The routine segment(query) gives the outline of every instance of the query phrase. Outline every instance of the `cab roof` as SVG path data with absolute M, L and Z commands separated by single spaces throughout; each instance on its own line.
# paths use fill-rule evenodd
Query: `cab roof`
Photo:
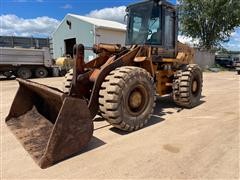
M 137 7 L 138 6 L 142 6 L 146 4 L 148 4 L 152 2 L 155 2 L 167 7 L 174 10 L 174 11 L 176 10 L 176 6 L 169 2 L 165 0 L 148 0 L 144 1 L 128 5 L 126 10 L 127 12 L 129 8 Z

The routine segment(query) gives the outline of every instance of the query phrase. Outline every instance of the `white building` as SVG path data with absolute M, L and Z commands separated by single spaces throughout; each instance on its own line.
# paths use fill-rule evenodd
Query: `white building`
M 124 45 L 125 43 L 126 25 L 116 22 L 112 21 L 93 18 L 82 16 L 71 14 L 67 14 L 58 27 L 52 36 L 53 50 L 53 58 L 55 59 L 65 54 L 68 54 L 72 55 L 72 51 L 74 44 L 78 43 L 84 44 L 85 47 L 92 47 L 96 43 L 116 43 Z M 85 50 L 85 59 L 90 60 L 96 56 L 91 50 Z

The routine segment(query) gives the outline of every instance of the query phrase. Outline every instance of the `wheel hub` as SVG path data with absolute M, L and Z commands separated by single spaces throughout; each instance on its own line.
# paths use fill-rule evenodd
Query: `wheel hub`
M 127 108 L 129 113 L 136 116 L 142 113 L 142 112 L 147 104 L 148 97 L 148 93 L 146 89 L 143 85 L 137 85 L 132 89 L 127 97 L 126 104 L 126 108 Z
M 142 103 L 142 96 L 140 92 L 139 91 L 135 91 L 131 93 L 129 98 L 129 102 L 130 108 L 135 108 L 133 109 L 140 107 L 140 106 Z

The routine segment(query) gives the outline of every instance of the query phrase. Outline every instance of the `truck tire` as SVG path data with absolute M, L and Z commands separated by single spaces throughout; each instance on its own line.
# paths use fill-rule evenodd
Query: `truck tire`
M 99 106 L 101 115 L 111 124 L 115 127 L 127 131 L 132 131 L 137 130 L 141 128 L 146 125 L 153 112 L 155 105 L 155 88 L 153 79 L 149 73 L 145 70 L 141 68 L 137 67 L 128 66 L 124 66 L 114 70 L 107 76 L 102 84 L 99 94 Z
M 63 92 L 66 94 L 68 94 L 70 90 L 73 77 L 73 69 L 70 69 L 66 75 L 65 74 L 65 79 L 63 83 Z
M 35 71 L 35 76 L 38 78 L 44 78 L 48 76 L 48 72 L 46 68 L 44 67 L 38 67 Z
M 236 72 L 238 73 L 236 74 L 240 75 L 240 70 Z
M 19 77 L 23 79 L 28 79 L 32 77 L 32 73 L 30 69 L 26 67 L 20 67 L 17 71 L 17 77 Z
M 202 72 L 199 66 L 195 64 L 189 64 L 191 65 L 187 65 L 185 69 L 177 71 L 174 77 L 173 84 L 173 99 L 176 104 L 183 107 L 188 108 L 192 108 L 196 106 L 200 103 L 201 94 L 202 90 Z
M 12 72 L 8 71 L 7 71 L 2 74 L 8 79 L 13 75 Z
M 59 76 L 63 77 L 64 76 L 67 74 L 67 70 L 63 69 L 65 70 L 60 70 L 59 72 Z

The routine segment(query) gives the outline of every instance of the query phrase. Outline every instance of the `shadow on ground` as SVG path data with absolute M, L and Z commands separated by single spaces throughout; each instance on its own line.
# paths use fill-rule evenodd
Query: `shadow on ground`
M 93 136 L 87 146 L 78 152 L 60 161 L 59 161 L 52 165 L 53 166 L 57 165 L 57 164 L 67 160 L 75 157 L 76 156 L 80 155 L 86 152 L 88 152 L 94 149 L 104 145 L 106 144 L 105 142 L 94 136 Z
M 176 105 L 172 99 L 172 97 L 170 96 L 161 96 L 163 97 L 158 97 L 156 101 L 156 104 L 153 115 L 152 116 L 149 120 L 147 124 L 144 128 L 140 129 L 141 130 L 145 128 L 147 128 L 151 126 L 161 122 L 165 120 L 164 117 L 165 115 L 169 114 L 178 113 L 183 110 L 185 109 L 181 107 Z M 113 127 L 110 128 L 111 131 L 121 135 L 125 135 L 131 133 L 135 133 L 133 132 L 129 132 L 123 131 L 117 128 Z M 198 106 L 206 102 L 201 100 Z M 202 96 L 201 98 L 205 97 L 206 96 Z
M 172 111 L 168 111 L 165 109 L 172 108 L 176 109 L 178 110 L 179 108 L 173 101 L 171 97 L 172 96 L 164 96 L 162 97 L 158 97 L 156 101 L 156 104 L 155 109 L 153 115 L 162 116 L 166 115 L 167 114 L 173 114 L 173 112 Z M 180 109 L 182 109 L 181 107 Z
M 180 107 L 175 104 L 172 99 L 171 96 L 166 96 L 162 97 L 158 97 L 156 103 L 156 104 L 153 115 L 152 116 L 145 127 L 137 131 L 140 131 L 151 126 L 161 122 L 165 120 L 164 116 L 168 114 L 171 114 L 180 112 L 180 111 L 184 109 Z M 81 150 L 77 153 L 61 161 L 56 163 L 55 165 L 63 161 L 74 157 L 80 155 L 84 153 L 100 147 L 106 144 L 106 142 L 105 142 L 94 136 L 93 136 L 91 140 L 85 148 Z M 93 130 L 95 131 L 101 129 L 107 128 L 108 131 L 108 129 L 111 131 L 120 135 L 126 135 L 130 133 L 135 133 L 133 132 L 127 132 L 116 128 L 111 126 L 110 124 L 105 124 Z M 94 120 L 96 122 L 104 121 L 104 120 L 101 116 L 97 116 Z M 204 104 L 202 103 L 206 102 L 201 100 L 199 105 Z
M 165 112 L 166 108 L 172 108 L 176 107 L 175 103 L 174 103 L 170 97 L 171 96 L 166 96 L 164 97 L 159 97 L 156 102 L 156 104 L 153 115 L 152 116 L 145 127 L 141 129 L 140 130 L 144 129 L 161 122 L 165 120 L 162 116 L 167 115 L 165 114 L 170 114 L 174 113 L 170 111 L 166 111 Z M 114 127 L 113 126 L 110 130 L 116 133 L 121 135 L 125 135 L 131 133 L 135 133 L 133 132 L 129 132 L 123 131 Z

